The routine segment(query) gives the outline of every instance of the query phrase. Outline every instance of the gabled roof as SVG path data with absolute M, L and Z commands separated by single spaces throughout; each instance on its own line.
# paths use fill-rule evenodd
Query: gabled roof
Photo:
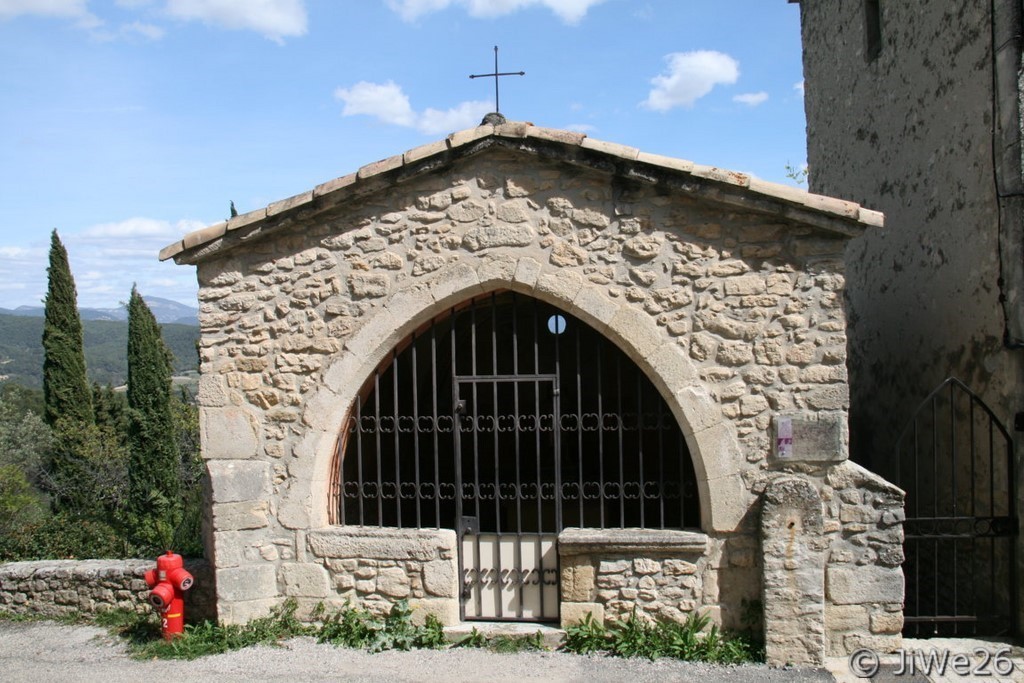
M 750 175 L 640 151 L 635 148 L 589 138 L 583 133 L 538 127 L 526 122 L 508 122 L 495 125 L 483 125 L 451 134 L 446 138 L 364 166 L 355 172 L 324 183 L 308 191 L 193 232 L 161 250 L 159 260 L 175 259 L 178 264 L 193 264 L 209 256 L 295 224 L 302 223 L 341 204 L 416 177 L 441 170 L 456 161 L 497 146 L 654 185 L 712 203 L 769 215 L 781 220 L 810 226 L 841 236 L 856 237 L 868 226 L 882 227 L 883 215 L 850 202 L 810 193 L 791 186 L 763 181 Z

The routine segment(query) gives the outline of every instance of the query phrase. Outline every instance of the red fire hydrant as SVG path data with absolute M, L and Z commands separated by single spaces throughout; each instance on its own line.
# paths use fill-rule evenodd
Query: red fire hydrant
M 162 618 L 162 635 L 167 641 L 184 633 L 184 591 L 191 589 L 195 579 L 183 566 L 183 560 L 181 556 L 168 550 L 165 555 L 158 557 L 156 569 L 146 571 L 144 578 L 151 591 L 149 602 L 160 611 Z

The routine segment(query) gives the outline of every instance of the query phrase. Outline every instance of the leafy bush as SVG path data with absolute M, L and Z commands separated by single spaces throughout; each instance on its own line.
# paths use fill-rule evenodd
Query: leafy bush
M 133 549 L 112 526 L 103 522 L 69 513 L 58 513 L 40 522 L 23 525 L 0 537 L 0 561 L 14 561 L 48 559 L 88 559 L 133 557 Z
M 724 635 L 714 624 L 709 627 L 710 617 L 694 612 L 690 613 L 685 622 L 653 622 L 638 618 L 635 611 L 624 621 L 614 620 L 607 626 L 593 620 L 589 613 L 581 622 L 566 629 L 565 650 L 581 654 L 605 652 L 612 656 L 657 658 L 668 657 L 691 661 L 702 661 L 720 663 L 737 663 L 759 659 L 758 651 L 746 636 Z

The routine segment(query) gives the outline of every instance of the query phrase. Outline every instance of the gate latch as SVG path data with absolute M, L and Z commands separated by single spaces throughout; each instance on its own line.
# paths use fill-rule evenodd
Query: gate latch
M 460 518 L 460 528 L 463 534 L 479 534 L 479 523 L 477 517 L 464 517 L 466 516 Z

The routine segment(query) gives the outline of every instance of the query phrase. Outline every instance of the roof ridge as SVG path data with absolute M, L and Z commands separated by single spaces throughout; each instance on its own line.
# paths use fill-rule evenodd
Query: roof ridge
M 857 203 L 812 193 L 797 187 L 762 180 L 749 174 L 696 163 L 686 160 L 641 151 L 637 148 L 592 138 L 585 133 L 537 126 L 529 122 L 509 121 L 495 125 L 484 124 L 454 132 L 444 138 L 362 166 L 356 171 L 320 184 L 312 189 L 187 234 L 180 240 L 163 248 L 159 255 L 160 260 L 167 260 L 187 251 L 211 242 L 230 232 L 278 215 L 311 207 L 317 199 L 345 194 L 336 201 L 346 199 L 352 191 L 384 178 L 386 174 L 421 165 L 435 157 L 462 151 L 473 152 L 472 147 L 485 140 L 532 140 L 577 148 L 626 162 L 685 175 L 726 187 L 738 188 L 774 201 L 779 201 L 799 211 L 808 211 L 863 226 L 883 227 L 884 214 L 862 207 Z M 800 215 L 788 215 L 792 220 L 801 220 Z M 849 230 L 840 231 L 851 235 Z

